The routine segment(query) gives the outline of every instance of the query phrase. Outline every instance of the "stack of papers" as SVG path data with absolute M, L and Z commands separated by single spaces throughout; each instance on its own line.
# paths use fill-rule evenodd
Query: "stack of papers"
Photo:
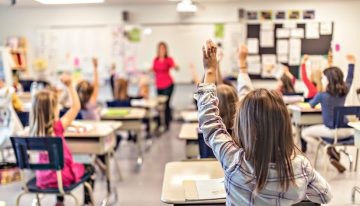
M 74 133 L 85 133 L 90 131 L 94 129 L 93 125 L 92 124 L 88 124 L 75 121 L 73 121 L 71 125 L 66 129 L 67 132 Z
M 184 190 L 185 194 L 185 199 L 191 201 L 202 200 L 206 200 L 225 199 L 226 197 L 226 193 L 224 185 L 224 178 L 218 178 L 220 179 L 200 180 L 187 180 L 183 181 Z

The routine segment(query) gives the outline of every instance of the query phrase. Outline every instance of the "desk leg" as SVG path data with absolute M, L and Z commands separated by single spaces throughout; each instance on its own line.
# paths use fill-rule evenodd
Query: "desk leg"
M 141 131 L 137 130 L 136 132 L 137 136 L 137 151 L 138 155 L 137 160 L 137 166 L 142 166 L 143 162 L 143 158 L 142 145 L 142 141 L 143 139 L 141 135 Z
M 114 203 L 116 203 L 118 199 L 117 193 L 117 189 L 116 188 L 112 188 L 111 183 L 111 174 L 110 161 L 111 153 L 107 153 L 105 158 L 106 168 L 106 174 L 107 192 L 107 197 L 102 201 L 101 206 L 106 206 L 110 202 L 110 198 L 113 193 L 114 193 L 114 199 L 115 197 Z
M 301 149 L 301 126 L 296 124 L 295 123 L 296 137 L 294 142 L 297 147 Z

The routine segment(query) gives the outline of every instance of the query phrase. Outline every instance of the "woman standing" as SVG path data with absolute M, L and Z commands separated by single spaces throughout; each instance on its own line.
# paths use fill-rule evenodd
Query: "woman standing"
M 161 41 L 158 45 L 157 56 L 154 60 L 153 63 L 153 67 L 152 69 L 155 74 L 156 82 L 156 86 L 158 95 L 164 95 L 168 97 L 168 99 L 166 103 L 165 116 L 166 130 L 168 129 L 172 118 L 171 108 L 170 107 L 171 97 L 173 92 L 174 86 L 173 80 L 170 74 L 170 69 L 175 68 L 173 69 L 178 70 L 178 66 L 177 66 L 172 58 L 168 56 L 168 52 L 166 43 Z

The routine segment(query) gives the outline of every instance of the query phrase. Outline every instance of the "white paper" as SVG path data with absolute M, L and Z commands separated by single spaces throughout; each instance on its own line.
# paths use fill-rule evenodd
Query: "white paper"
M 197 191 L 199 200 L 203 200 L 218 199 L 226 198 L 226 193 L 224 185 L 224 178 L 218 178 L 220 179 L 203 180 L 199 180 L 195 181 Z
M 289 66 L 296 66 L 300 64 L 301 56 L 301 40 L 299 39 L 290 39 L 289 44 Z
M 263 48 L 270 48 L 274 47 L 274 32 L 271 30 L 267 31 L 269 30 L 262 30 L 260 33 L 260 46 Z
M 279 38 L 289 38 L 290 36 L 290 30 L 285 28 L 286 29 L 282 28 L 280 28 L 276 30 L 276 37 Z
M 323 35 L 331 35 L 332 33 L 332 22 L 321 22 L 320 25 L 320 34 Z
M 274 68 L 271 72 L 271 74 L 274 78 L 279 79 L 283 76 L 285 70 L 285 66 L 281 64 L 276 64 Z
M 277 40 L 277 54 L 288 54 L 289 48 L 289 41 L 287 40 Z
M 261 23 L 261 30 L 269 30 L 273 31 L 274 29 L 274 24 L 271 22 L 265 22 Z
M 251 54 L 258 54 L 259 52 L 259 40 L 256 38 L 248 38 L 247 43 L 248 49 L 248 53 Z
M 281 54 L 277 55 L 277 61 L 280 63 L 288 63 L 288 54 Z
M 262 55 L 262 77 L 271 77 L 273 76 L 272 73 L 271 74 L 273 68 L 275 67 L 276 63 L 276 55 L 270 54 L 266 54 Z
M 296 22 L 290 21 L 291 22 L 286 22 L 283 24 L 283 28 L 293 29 L 297 27 L 297 26 Z
M 319 23 L 317 22 L 309 22 L 307 23 L 306 24 L 306 38 L 309 39 L 318 39 L 320 38 L 319 29 Z
M 261 72 L 261 65 L 260 56 L 258 55 L 252 55 L 254 56 L 249 56 L 247 57 L 248 73 L 251 74 L 260 74 Z
M 296 29 L 292 29 L 291 32 L 291 37 L 294 38 L 304 38 L 304 29 L 302 28 L 294 28 Z

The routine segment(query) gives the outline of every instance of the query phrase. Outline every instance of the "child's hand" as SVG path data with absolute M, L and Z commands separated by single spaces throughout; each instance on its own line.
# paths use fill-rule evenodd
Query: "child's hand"
M 207 71 L 216 71 L 217 67 L 217 48 L 215 44 L 210 40 L 209 39 L 206 43 L 206 47 L 207 48 L 203 47 L 203 59 L 204 69 Z
M 248 54 L 248 50 L 247 46 L 243 45 L 240 45 L 239 49 L 238 47 L 239 62 L 240 60 L 240 67 L 245 67 L 246 65 L 246 61 Z
M 221 62 L 224 56 L 223 51 L 219 51 L 217 55 L 217 59 L 220 63 Z
M 93 67 L 96 68 L 98 67 L 98 59 L 95 57 L 93 57 L 92 60 Z
M 349 64 L 355 64 L 356 60 L 355 56 L 352 54 L 348 54 L 346 57 Z
M 60 76 L 60 80 L 66 87 L 70 87 L 72 85 L 72 81 L 70 76 L 67 74 L 63 74 Z
M 309 60 L 309 56 L 306 54 L 305 54 L 302 59 L 302 64 L 304 64 Z

